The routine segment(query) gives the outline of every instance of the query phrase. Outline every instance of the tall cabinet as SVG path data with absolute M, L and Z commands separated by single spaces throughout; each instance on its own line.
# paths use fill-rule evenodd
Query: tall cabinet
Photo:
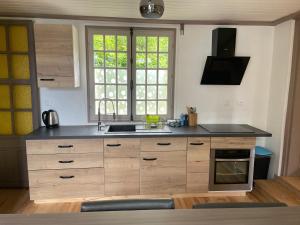
M 35 55 L 33 37 L 33 25 L 31 21 L 0 21 L 0 187 L 13 187 L 26 186 L 27 181 L 26 176 L 26 169 L 25 144 L 21 136 L 26 135 L 39 126 L 39 103 L 36 82 Z

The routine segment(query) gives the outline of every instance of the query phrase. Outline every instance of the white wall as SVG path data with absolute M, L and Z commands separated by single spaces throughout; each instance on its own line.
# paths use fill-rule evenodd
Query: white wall
M 270 91 L 268 111 L 267 118 L 267 130 L 273 134 L 273 137 L 266 140 L 266 144 L 267 148 L 271 149 L 273 153 L 273 158 L 271 162 L 270 171 L 269 175 L 271 176 L 280 174 L 282 158 L 283 147 L 284 137 L 284 131 L 285 127 L 287 106 L 288 100 L 288 95 L 291 71 L 292 57 L 293 50 L 294 30 L 295 22 L 294 20 L 290 20 L 275 27 L 274 36 L 274 47 L 272 73 L 270 87 Z
M 237 26 L 237 36 L 236 55 L 243 56 L 252 56 L 241 86 L 206 86 L 200 85 L 201 78 L 205 63 L 206 57 L 211 54 L 211 39 L 212 31 L 216 26 L 200 26 L 192 25 L 190 26 L 185 26 L 185 32 L 184 36 L 177 35 L 177 44 L 175 77 L 175 116 L 178 116 L 181 112 L 185 112 L 185 106 L 188 105 L 196 106 L 199 113 L 199 123 L 248 123 L 263 129 L 266 129 L 266 123 L 267 107 L 271 69 L 273 31 L 273 27 L 251 26 Z M 53 108 L 59 112 L 61 125 L 68 125 L 87 124 L 87 106 L 85 41 L 84 24 L 103 25 L 101 22 L 82 22 L 71 21 L 76 24 L 79 31 L 81 73 L 81 84 L 80 88 L 66 90 L 42 88 L 40 92 L 41 96 L 41 111 L 51 108 Z M 37 20 L 38 23 L 65 23 L 70 21 L 63 21 Z M 128 24 L 120 24 L 124 26 L 128 26 Z
M 196 106 L 199 114 L 198 123 L 247 123 L 258 127 L 262 129 L 266 129 L 267 108 L 271 69 L 273 46 L 273 27 L 255 26 L 236 26 L 237 30 L 236 56 L 252 56 L 243 79 L 241 85 L 237 86 L 200 85 L 201 76 L 205 66 L 206 56 L 211 55 L 212 37 L 212 30 L 218 26 L 186 26 L 185 35 L 179 37 L 178 43 L 179 47 L 177 58 L 177 67 L 175 97 L 175 114 L 179 114 L 185 110 L 186 105 Z

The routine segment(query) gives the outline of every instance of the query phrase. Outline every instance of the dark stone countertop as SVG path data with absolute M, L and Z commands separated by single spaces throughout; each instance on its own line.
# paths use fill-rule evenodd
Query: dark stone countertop
M 60 126 L 59 128 L 51 129 L 46 129 L 45 127 L 41 127 L 25 137 L 26 140 L 32 140 L 55 139 L 77 139 L 100 138 L 131 138 L 164 137 L 271 137 L 272 134 L 248 125 L 244 124 L 232 124 L 232 126 L 241 126 L 250 130 L 251 130 L 251 133 L 237 133 L 239 132 L 231 133 L 224 132 L 220 133 L 211 133 L 206 130 L 199 125 L 196 127 L 190 127 L 170 128 L 171 133 L 135 133 L 133 132 L 108 134 L 104 132 L 106 130 L 98 131 L 96 125 L 72 126 Z

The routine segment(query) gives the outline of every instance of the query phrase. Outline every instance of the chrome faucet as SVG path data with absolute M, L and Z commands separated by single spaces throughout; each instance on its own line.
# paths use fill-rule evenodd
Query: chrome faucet
M 108 98 L 103 98 L 99 100 L 98 107 L 98 131 L 100 131 L 102 127 L 105 127 L 105 124 L 101 122 L 101 111 L 100 109 L 102 100 L 103 101 L 110 101 L 112 104 L 114 113 L 113 111 L 113 120 L 117 119 L 116 118 L 115 108 L 113 100 Z

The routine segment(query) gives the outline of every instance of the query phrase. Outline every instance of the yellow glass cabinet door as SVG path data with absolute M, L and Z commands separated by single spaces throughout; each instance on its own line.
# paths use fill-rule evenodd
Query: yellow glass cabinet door
M 33 67 L 31 66 L 34 62 L 33 41 L 33 27 L 31 22 L 7 21 L 0 21 L 0 136 L 16 136 L 25 135 L 33 131 L 34 127 L 37 127 L 39 118 L 36 108 L 36 104 L 37 92 L 33 92 L 36 88 L 36 75 Z

